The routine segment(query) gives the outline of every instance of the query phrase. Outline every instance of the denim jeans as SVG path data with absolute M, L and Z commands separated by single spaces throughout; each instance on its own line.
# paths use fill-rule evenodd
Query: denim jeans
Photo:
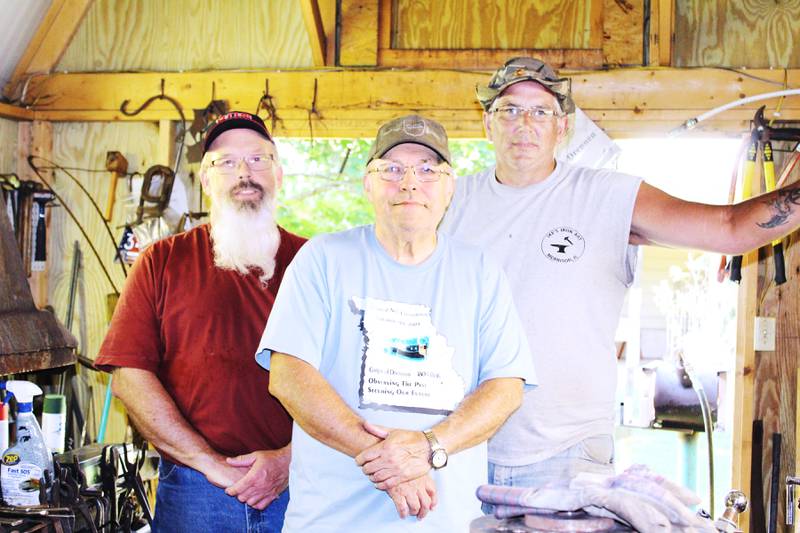
M 152 529 L 154 533 L 228 533 L 281 533 L 289 497 L 288 488 L 263 511 L 255 509 L 226 494 L 224 490 L 209 483 L 203 474 L 193 469 L 166 461 L 162 459 L 159 468 L 159 480 L 156 499 L 154 523 Z
M 578 474 L 584 472 L 611 475 L 615 473 L 613 461 L 614 457 L 614 444 L 612 435 L 597 435 L 586 439 L 552 457 L 533 464 L 518 466 L 505 466 L 489 463 L 488 483 L 496 485 L 520 487 L 540 488 L 546 485 L 553 487 L 565 488 L 569 486 L 570 480 Z M 493 512 L 493 507 L 484 503 L 483 508 L 484 513 L 489 514 Z

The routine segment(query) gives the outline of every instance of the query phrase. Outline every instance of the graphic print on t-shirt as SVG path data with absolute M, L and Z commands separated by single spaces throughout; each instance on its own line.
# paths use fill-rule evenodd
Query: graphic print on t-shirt
M 447 339 L 437 331 L 432 322 L 430 308 L 424 305 L 410 304 L 370 298 L 353 297 L 350 302 L 352 311 L 361 315 L 360 326 L 364 342 L 359 391 L 359 407 L 366 408 L 434 414 L 449 414 L 464 397 L 466 388 L 464 380 L 453 368 L 454 348 L 447 345 Z

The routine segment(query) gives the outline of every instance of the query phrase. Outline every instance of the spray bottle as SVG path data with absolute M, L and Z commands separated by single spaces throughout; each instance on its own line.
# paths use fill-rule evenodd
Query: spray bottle
M 14 506 L 35 506 L 40 504 L 40 485 L 47 469 L 51 478 L 53 474 L 53 466 L 52 457 L 46 446 L 41 429 L 33 413 L 33 397 L 42 394 L 42 390 L 35 384 L 25 381 L 13 380 L 6 382 L 6 387 L 17 399 L 18 411 L 16 419 L 16 442 L 3 453 L 0 469 L 0 483 L 2 487 L 3 498 L 6 504 Z
M 0 382 L 0 452 L 5 451 L 9 445 L 9 408 L 8 404 L 10 396 L 6 389 L 5 382 Z

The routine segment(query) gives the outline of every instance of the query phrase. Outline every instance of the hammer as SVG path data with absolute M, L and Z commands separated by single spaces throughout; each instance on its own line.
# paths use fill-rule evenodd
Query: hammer
M 112 177 L 107 204 L 104 217 L 107 221 L 111 221 L 115 199 L 118 180 L 120 176 L 124 176 L 127 172 L 128 168 L 128 163 L 124 156 L 119 151 L 108 151 L 106 157 L 106 169 L 111 172 Z

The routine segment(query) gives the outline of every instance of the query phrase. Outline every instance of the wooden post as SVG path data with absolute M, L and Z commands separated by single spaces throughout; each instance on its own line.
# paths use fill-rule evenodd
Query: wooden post
M 29 166 L 27 159 L 30 154 L 50 160 L 52 158 L 53 144 L 52 132 L 53 133 L 52 123 L 43 121 L 34 121 L 32 122 L 20 122 L 18 126 L 18 150 L 17 173 L 22 180 L 41 181 Z M 29 281 L 35 304 L 40 309 L 48 303 L 48 279 L 49 265 L 42 271 L 32 272 Z M 55 175 L 50 171 L 41 171 L 46 179 L 52 183 Z M 48 209 L 46 219 L 48 231 L 50 228 L 50 213 Z M 51 232 L 47 231 L 48 241 Z M 51 259 L 48 255 L 48 265 Z M 49 243 L 46 244 L 49 250 Z
M 757 251 L 743 255 L 741 273 L 742 277 L 738 294 L 737 318 L 736 365 L 735 371 L 734 414 L 733 442 L 732 461 L 732 488 L 741 490 L 749 496 L 750 486 L 752 439 L 752 427 L 754 403 L 753 398 L 755 358 L 754 343 L 754 321 L 757 303 L 757 270 L 758 264 Z M 749 513 L 744 513 L 740 518 L 740 528 L 744 531 L 749 531 Z
M 159 124 L 158 159 L 157 164 L 164 165 L 174 169 L 176 150 L 175 140 L 176 132 L 175 122 L 167 119 L 160 119 Z

